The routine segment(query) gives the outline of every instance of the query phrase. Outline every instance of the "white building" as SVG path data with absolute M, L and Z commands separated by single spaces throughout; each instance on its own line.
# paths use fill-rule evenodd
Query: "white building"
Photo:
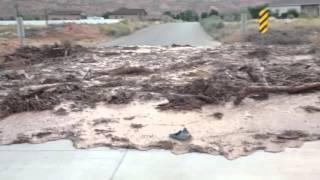
M 300 13 L 304 15 L 311 16 L 320 16 L 320 0 L 277 0 L 269 4 L 269 8 L 271 12 L 277 13 L 280 15 L 285 13 L 292 9 L 293 9 Z

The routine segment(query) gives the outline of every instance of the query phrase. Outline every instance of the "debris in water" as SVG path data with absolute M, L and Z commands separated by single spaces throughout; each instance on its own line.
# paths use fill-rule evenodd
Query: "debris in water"
M 213 115 L 216 119 L 221 120 L 223 118 L 224 114 L 219 112 L 215 113 Z
M 131 124 L 130 127 L 134 129 L 140 129 L 144 127 L 142 124 Z
M 137 67 L 133 67 L 129 66 L 130 67 L 121 67 L 110 71 L 109 74 L 114 75 L 147 75 L 152 73 L 152 71 L 148 69 L 141 66 Z
M 131 120 L 135 119 L 135 116 L 132 116 L 128 117 L 122 118 L 127 121 L 131 121 Z
M 184 129 L 179 131 L 179 132 L 172 134 L 169 135 L 170 138 L 180 141 L 186 141 L 191 139 L 192 137 L 188 130 L 186 129 L 188 128 L 184 128 Z
M 320 111 L 320 107 L 310 106 L 306 106 L 302 107 L 306 112 L 311 113 L 319 113 Z
M 64 116 L 68 115 L 68 111 L 64 108 L 60 108 L 58 109 L 53 113 L 59 116 Z

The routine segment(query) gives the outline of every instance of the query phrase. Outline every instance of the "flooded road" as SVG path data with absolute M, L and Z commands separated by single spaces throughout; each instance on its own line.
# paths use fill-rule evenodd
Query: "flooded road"
M 123 148 L 143 150 L 158 149 L 169 150 L 176 154 L 198 152 L 222 156 L 231 160 L 250 155 L 255 152 L 261 150 L 268 152 L 283 152 L 286 148 L 301 147 L 305 141 L 317 141 L 320 137 L 319 107 L 320 103 L 320 95 L 316 88 L 308 93 L 289 94 L 285 92 L 264 94 L 258 92 L 245 97 L 239 106 L 234 105 L 235 99 L 244 88 L 263 84 L 267 80 L 270 86 L 281 87 L 291 87 L 312 82 L 319 82 L 319 67 L 316 60 L 306 46 L 285 47 L 281 46 L 270 46 L 267 54 L 254 46 L 243 44 L 219 46 L 212 48 L 188 47 L 122 47 L 86 49 L 81 47 L 63 47 L 25 48 L 7 58 L 11 61 L 5 61 L 2 68 L 0 81 L 2 85 L 1 96 L 0 144 L 4 145 L 26 143 L 44 143 L 50 141 L 65 139 L 71 140 L 75 148 L 84 149 L 103 147 Z M 183 129 L 187 129 L 193 138 L 188 141 L 178 141 L 168 136 Z M 27 61 L 31 65 L 26 69 L 24 65 Z
M 167 149 L 177 154 L 192 152 L 201 152 L 216 155 L 220 154 L 229 159 L 233 159 L 250 154 L 257 150 L 264 150 L 268 152 L 281 152 L 287 147 L 301 147 L 304 141 L 313 141 L 320 138 L 319 113 L 307 113 L 300 107 L 319 103 L 317 98 L 320 94 L 316 94 L 291 96 L 276 96 L 265 102 L 246 101 L 245 105 L 238 107 L 228 104 L 224 106 L 205 106 L 202 110 L 185 112 L 165 112 L 159 111 L 155 107 L 163 102 L 159 101 L 144 103 L 134 102 L 128 105 L 119 105 L 99 106 L 94 109 L 88 109 L 82 112 L 73 113 L 63 116 L 57 116 L 49 111 L 34 113 L 23 113 L 10 116 L 0 122 L 0 144 L 8 144 L 19 142 L 41 143 L 53 140 L 70 139 L 77 148 L 91 148 L 103 146 L 109 146 L 122 148 L 127 147 L 143 150 L 156 149 Z M 169 138 L 169 134 L 179 131 L 184 127 L 188 129 L 193 137 L 191 142 L 181 142 L 173 141 Z M 218 120 L 213 114 L 219 112 L 224 116 Z

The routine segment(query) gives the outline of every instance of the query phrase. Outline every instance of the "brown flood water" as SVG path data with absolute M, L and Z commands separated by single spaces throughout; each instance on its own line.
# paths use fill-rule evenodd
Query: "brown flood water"
M 300 147 L 304 141 L 318 140 L 320 136 L 320 113 L 309 113 L 300 107 L 307 106 L 320 106 L 319 93 L 291 96 L 272 96 L 268 101 L 255 101 L 248 99 L 240 107 L 234 107 L 231 103 L 224 106 L 206 106 L 198 111 L 174 112 L 165 112 L 157 110 L 156 106 L 166 101 L 134 102 L 128 105 L 100 105 L 94 109 L 87 109 L 81 112 L 70 112 L 65 115 L 59 116 L 50 111 L 26 113 L 22 113 L 10 116 L 0 121 L 0 144 L 29 143 L 41 143 L 61 139 L 68 139 L 72 140 L 76 148 L 91 148 L 101 146 L 106 146 L 118 148 L 131 148 L 143 150 L 154 149 L 168 149 L 175 153 L 200 152 L 224 156 L 229 159 L 234 159 L 244 155 L 248 155 L 257 150 L 264 150 L 270 152 L 281 152 L 286 147 Z M 168 135 L 182 129 L 184 126 L 189 130 L 193 138 L 187 142 L 180 142 L 170 139 Z M 213 114 L 218 112 L 224 114 L 221 119 L 216 118 Z M 68 107 L 68 103 L 61 106 Z

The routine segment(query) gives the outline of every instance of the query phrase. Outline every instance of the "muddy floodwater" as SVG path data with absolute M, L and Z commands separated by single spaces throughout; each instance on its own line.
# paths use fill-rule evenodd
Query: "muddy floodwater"
M 317 87 L 301 93 L 271 93 L 261 92 L 248 95 L 241 103 L 235 105 L 234 100 L 243 89 L 250 86 L 277 87 L 293 87 L 320 82 L 320 62 L 318 57 L 308 51 L 308 46 L 289 47 L 272 47 L 266 52 L 249 45 L 240 44 L 213 48 L 175 47 L 119 47 L 95 49 L 56 47 L 52 49 L 35 49 L 39 54 L 33 53 L 34 49 L 25 49 L 4 58 L 0 78 L 1 87 L 0 92 L 0 144 L 39 143 L 62 139 L 70 139 L 76 148 L 91 148 L 103 146 L 118 148 L 132 148 L 141 150 L 158 149 L 166 149 L 178 154 L 192 152 L 198 152 L 224 156 L 229 159 L 233 159 L 250 154 L 258 150 L 270 152 L 280 152 L 289 147 L 301 147 L 305 141 L 315 141 L 320 139 L 320 93 Z M 186 141 L 174 140 L 168 136 L 183 129 L 187 129 L 193 138 Z

